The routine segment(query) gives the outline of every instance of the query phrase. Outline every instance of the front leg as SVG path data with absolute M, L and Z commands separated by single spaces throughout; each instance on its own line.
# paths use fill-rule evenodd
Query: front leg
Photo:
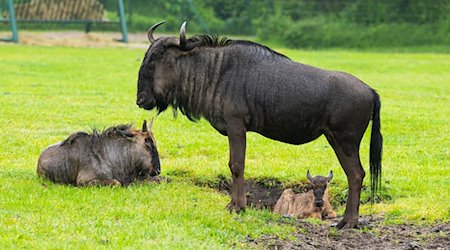
M 78 183 L 77 186 L 122 186 L 121 182 L 116 179 L 107 179 L 103 180 L 97 179 L 93 179 L 91 180 L 86 182 Z
M 230 156 L 229 163 L 229 167 L 231 171 L 232 175 L 231 196 L 231 201 L 228 206 L 231 211 L 235 210 L 238 214 L 240 211 L 244 211 L 247 203 L 245 187 L 244 174 L 245 155 L 246 145 L 246 130 L 244 126 L 231 126 L 227 131 L 229 143 Z

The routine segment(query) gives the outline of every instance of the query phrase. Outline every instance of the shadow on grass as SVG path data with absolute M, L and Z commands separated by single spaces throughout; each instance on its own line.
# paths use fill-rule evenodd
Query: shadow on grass
M 309 181 L 305 180 L 294 183 L 286 183 L 276 178 L 264 177 L 254 178 L 246 179 L 247 206 L 258 209 L 267 209 L 272 210 L 284 190 L 290 188 L 296 193 L 303 193 L 309 191 L 311 188 Z M 209 177 L 195 176 L 192 171 L 184 170 L 174 170 L 167 173 L 168 176 L 176 178 L 180 178 L 191 181 L 198 186 L 211 188 L 228 195 L 230 194 L 231 182 L 230 176 L 226 176 L 221 174 L 213 178 Z M 332 183 L 330 190 L 331 202 L 334 207 L 340 207 L 345 205 L 348 193 L 348 187 L 342 183 Z M 390 191 L 389 183 L 385 183 L 377 194 L 375 202 L 393 202 L 393 197 Z M 368 187 L 364 186 L 362 191 L 361 200 L 361 204 L 367 204 L 371 202 L 370 197 L 370 191 Z

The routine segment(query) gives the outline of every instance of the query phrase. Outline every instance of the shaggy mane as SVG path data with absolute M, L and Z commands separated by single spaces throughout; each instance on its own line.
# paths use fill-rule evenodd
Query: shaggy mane
M 198 35 L 188 39 L 188 42 L 200 42 L 199 46 L 214 47 L 223 47 L 231 45 L 236 45 L 251 46 L 259 48 L 278 56 L 288 59 L 290 59 L 288 57 L 282 54 L 275 51 L 268 47 L 255 42 L 244 40 L 233 40 L 226 37 L 221 37 L 217 35 Z
M 77 139 L 80 138 L 86 137 L 97 138 L 101 139 L 115 137 L 133 136 L 135 135 L 131 132 L 140 131 L 134 128 L 133 128 L 132 124 L 123 124 L 115 126 L 107 128 L 106 128 L 100 131 L 98 129 L 94 128 L 91 133 L 83 132 L 77 132 L 73 134 L 72 134 L 66 139 L 62 142 L 62 145 L 71 144 Z
M 93 136 L 101 138 L 105 138 L 109 137 L 120 136 L 122 137 L 124 133 L 130 133 L 135 130 L 132 125 L 133 124 L 123 124 L 119 125 L 107 128 L 100 132 L 98 130 L 94 129 L 93 128 L 92 135 Z

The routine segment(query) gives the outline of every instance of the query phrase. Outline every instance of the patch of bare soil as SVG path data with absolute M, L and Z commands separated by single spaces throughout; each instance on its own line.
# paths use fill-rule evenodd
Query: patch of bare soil
M 269 235 L 254 239 L 249 237 L 247 240 L 249 244 L 257 248 L 270 249 L 412 249 L 450 249 L 450 222 L 440 223 L 433 225 L 416 225 L 412 224 L 392 225 L 383 225 L 384 219 L 382 215 L 376 215 L 372 216 L 362 216 L 360 219 L 360 229 L 338 230 L 334 227 L 343 217 L 332 220 L 327 220 L 322 223 L 311 223 L 307 221 L 291 218 L 283 218 L 279 223 L 294 224 L 300 229 L 292 235 L 294 239 L 281 239 L 276 236 Z M 248 206 L 259 209 L 264 208 L 272 210 L 285 187 L 278 180 L 247 180 L 246 183 Z M 230 183 L 224 177 L 219 177 L 219 182 L 212 187 L 222 192 L 229 193 L 230 187 Z M 303 192 L 307 191 L 308 185 L 305 183 L 301 183 L 295 186 L 289 186 L 296 192 Z
M 121 33 L 115 32 L 94 32 L 86 33 L 82 31 L 41 31 L 43 32 L 25 31 L 19 30 L 19 44 L 27 45 L 50 46 L 82 47 L 115 47 L 138 48 L 147 48 L 149 45 L 148 39 L 146 33 L 128 33 L 129 43 L 124 43 L 117 40 L 122 38 Z M 11 37 L 11 32 L 0 32 L 0 38 Z M 0 44 L 7 43 L 0 41 Z
M 247 202 L 247 206 L 258 209 L 266 209 L 273 210 L 274 207 L 278 199 L 286 188 L 290 188 L 297 193 L 309 191 L 308 190 L 309 187 L 307 182 L 303 183 L 299 183 L 288 187 L 284 187 L 280 181 L 273 179 L 264 179 L 254 180 L 250 179 L 245 181 L 246 182 Z M 231 184 L 227 178 L 223 176 L 219 176 L 219 181 L 213 185 L 209 184 L 208 186 L 217 190 L 225 193 L 230 194 L 230 190 Z
M 280 239 L 275 236 L 265 236 L 255 239 L 249 238 L 247 239 L 250 244 L 258 248 L 271 249 L 381 249 L 450 249 L 450 222 L 428 226 L 408 224 L 400 225 L 382 225 L 383 219 L 381 216 L 368 217 L 363 215 L 360 219 L 363 225 L 361 229 L 338 230 L 331 225 L 338 223 L 340 218 L 320 224 L 314 224 L 301 220 L 296 220 L 295 224 L 300 228 L 299 232 L 294 233 L 294 239 Z

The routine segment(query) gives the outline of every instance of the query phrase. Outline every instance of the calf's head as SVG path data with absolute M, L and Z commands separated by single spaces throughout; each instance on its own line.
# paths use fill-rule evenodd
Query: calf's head
M 312 186 L 314 197 L 314 205 L 317 207 L 322 207 L 324 204 L 323 197 L 325 193 L 325 191 L 327 187 L 328 182 L 333 178 L 333 173 L 331 170 L 330 172 L 328 176 L 329 177 L 319 176 L 312 177 L 308 169 L 307 173 L 307 177 L 310 182 Z

